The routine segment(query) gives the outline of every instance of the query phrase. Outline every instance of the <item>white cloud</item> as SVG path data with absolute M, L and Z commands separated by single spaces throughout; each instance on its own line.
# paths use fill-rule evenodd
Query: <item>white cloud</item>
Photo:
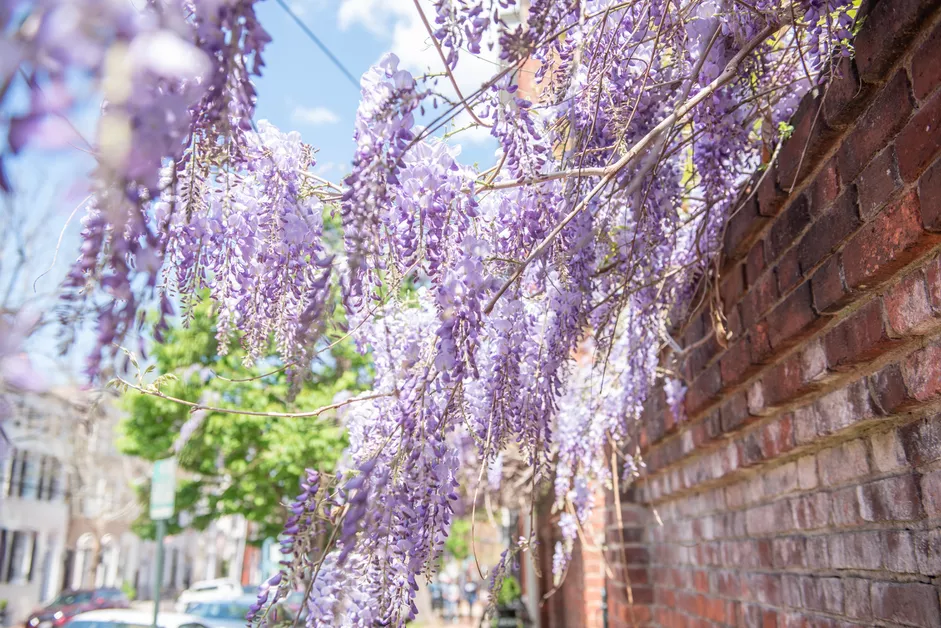
M 443 64 L 420 18 L 412 0 L 342 0 L 338 13 L 339 28 L 346 30 L 353 26 L 360 26 L 377 36 L 389 42 L 388 49 L 399 57 L 402 66 L 417 75 L 427 72 L 441 72 Z M 486 34 L 478 56 L 464 51 L 454 75 L 462 94 L 466 97 L 475 92 L 499 71 L 498 46 L 488 47 Z M 491 140 L 488 128 L 477 128 L 460 133 L 454 137 L 454 143 L 481 143 Z M 454 99 L 455 93 L 447 78 L 440 78 L 436 88 L 449 97 Z M 434 25 L 435 10 L 431 0 L 420 0 L 425 16 Z M 452 128 L 462 128 L 471 120 L 465 111 L 455 118 Z
M 326 107 L 316 106 L 312 107 L 296 106 L 292 112 L 291 116 L 293 121 L 304 124 L 311 125 L 333 124 L 339 121 L 338 115 Z

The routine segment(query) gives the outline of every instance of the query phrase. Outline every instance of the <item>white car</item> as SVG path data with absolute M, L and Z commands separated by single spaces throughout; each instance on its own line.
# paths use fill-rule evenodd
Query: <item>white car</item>
M 107 609 L 87 612 L 76 615 L 66 624 L 67 628 L 150 628 L 153 624 L 153 612 L 127 609 Z M 185 614 L 160 612 L 157 617 L 157 628 L 210 628 L 204 620 L 198 617 Z
M 244 595 L 241 584 L 234 580 L 225 578 L 197 582 L 180 594 L 176 603 L 176 610 L 184 613 L 187 605 L 195 602 L 235 598 Z

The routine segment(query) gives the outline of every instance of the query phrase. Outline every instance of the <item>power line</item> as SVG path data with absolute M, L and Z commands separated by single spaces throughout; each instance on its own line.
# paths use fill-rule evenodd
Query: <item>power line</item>
M 317 36 L 313 32 L 293 11 L 284 0 L 277 0 L 277 2 L 282 8 L 293 20 L 305 34 L 308 38 L 312 40 L 354 86 L 358 91 L 360 87 L 359 81 L 354 76 Z

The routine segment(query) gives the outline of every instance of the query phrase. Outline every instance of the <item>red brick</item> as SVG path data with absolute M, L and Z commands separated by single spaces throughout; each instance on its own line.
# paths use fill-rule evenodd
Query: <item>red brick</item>
M 720 294 L 724 306 L 724 311 L 729 311 L 745 291 L 745 286 L 744 269 L 743 265 L 736 265 L 725 274 L 720 285 Z
M 921 107 L 900 133 L 896 143 L 898 154 L 899 171 L 904 181 L 911 182 L 915 180 L 933 160 L 941 148 L 941 92 Z
M 842 274 L 842 268 L 838 257 L 833 255 L 813 274 L 811 281 L 815 310 L 820 313 L 828 313 L 836 311 L 842 307 L 848 297 L 848 293 L 844 285 Z
M 817 419 L 817 434 L 822 435 L 827 435 L 838 432 L 868 418 L 873 415 L 869 398 L 869 391 L 866 381 L 862 379 L 828 394 L 817 400 L 814 405 Z
M 746 422 L 750 418 L 748 408 L 746 394 L 742 391 L 732 396 L 720 409 L 721 427 L 723 432 L 730 432 L 735 430 Z
M 789 192 L 812 170 L 820 154 L 831 142 L 835 134 L 827 125 L 821 108 L 822 104 L 821 99 L 808 96 L 802 99 L 795 114 L 791 118 L 792 134 L 783 144 L 777 161 L 778 169 L 778 179 L 781 189 Z
M 830 496 L 826 493 L 821 492 L 792 499 L 792 509 L 796 528 L 802 530 L 809 530 L 825 528 L 829 525 L 830 517 Z
M 755 325 L 775 302 L 778 297 L 776 278 L 773 273 L 767 273 L 751 288 L 741 304 L 742 322 L 747 329 Z
M 831 495 L 831 522 L 834 527 L 842 528 L 858 526 L 863 521 L 859 512 L 859 503 L 856 487 L 848 487 L 841 490 L 834 491 Z
M 856 190 L 854 186 L 850 186 L 833 204 L 829 210 L 818 219 L 811 227 L 800 243 L 800 266 L 804 274 L 808 273 L 824 259 L 838 246 L 859 228 L 861 224 L 856 205 Z
M 752 363 L 757 364 L 763 363 L 766 358 L 771 354 L 771 346 L 768 334 L 768 325 L 765 321 L 756 325 L 751 331 L 748 338 L 749 344 L 749 351 Z
M 883 298 L 884 303 L 890 328 L 898 335 L 903 335 L 923 330 L 933 321 L 933 313 L 929 304 L 924 274 L 920 271 L 910 274 L 888 291 Z
M 934 575 L 941 574 L 941 529 L 930 530 L 914 533 L 914 541 L 919 570 L 921 574 L 928 575 Z
M 804 607 L 808 609 L 843 614 L 843 590 L 839 578 L 825 578 L 803 577 L 801 581 L 802 598 Z
M 884 551 L 884 568 L 895 573 L 917 573 L 917 560 L 911 531 L 905 530 L 883 530 L 881 534 Z
M 817 175 L 810 188 L 810 212 L 813 217 L 817 217 L 823 214 L 838 195 L 840 191 L 840 181 L 836 159 L 830 159 Z
M 793 344 L 801 339 L 803 335 L 813 330 L 813 325 L 819 318 L 813 307 L 813 303 L 810 283 L 805 282 L 772 311 L 767 318 L 769 326 L 769 337 L 772 347 L 776 350 Z
M 806 566 L 805 545 L 805 539 L 802 537 L 784 537 L 772 539 L 773 563 L 774 569 L 800 568 Z
M 754 237 L 767 222 L 767 218 L 759 215 L 758 210 L 758 203 L 754 196 L 738 208 L 728 221 L 724 237 L 724 247 L 725 255 L 730 259 L 735 260 L 741 258 L 747 252 L 754 241 Z
M 909 42 L 909 37 L 918 31 L 922 20 L 930 14 L 936 7 L 935 3 L 922 0 L 891 0 L 876 3 L 863 25 L 854 42 L 856 61 L 861 79 L 868 83 L 879 84 L 900 55 L 906 48 Z
M 749 252 L 745 265 L 746 281 L 748 287 L 751 288 L 755 283 L 765 267 L 764 248 L 764 242 L 757 242 Z
M 913 91 L 916 98 L 922 100 L 938 87 L 941 83 L 941 64 L 937 63 L 937 54 L 941 47 L 941 26 L 935 28 L 930 36 L 912 56 L 911 71 Z
M 761 173 L 757 185 L 756 197 L 758 202 L 759 214 L 763 216 L 772 217 L 777 215 L 787 197 L 786 193 L 778 186 L 777 162 L 771 164 L 765 172 Z
M 843 262 L 847 287 L 854 289 L 868 287 L 889 276 L 937 242 L 937 237 L 924 237 L 920 219 L 920 207 L 918 198 L 914 191 L 910 191 L 888 205 L 885 210 L 861 229 L 849 242 L 843 252 Z
M 860 507 L 860 514 L 863 520 L 871 522 L 894 521 L 910 521 L 922 517 L 921 506 L 917 487 L 914 477 L 910 475 L 904 475 L 881 480 L 858 487 L 857 491 Z
M 941 611 L 938 600 L 938 589 L 930 585 L 918 583 L 900 583 L 874 582 L 871 587 L 871 600 L 873 616 L 878 619 L 926 628 L 935 628 L 941 624 Z
M 835 486 L 868 475 L 869 467 L 864 441 L 857 439 L 842 444 L 842 445 L 821 451 L 817 457 L 820 477 L 824 486 Z
M 928 294 L 931 305 L 933 309 L 936 313 L 941 313 L 941 258 L 936 258 L 924 267 L 925 272 Z
M 867 360 L 885 350 L 891 341 L 885 329 L 882 318 L 881 303 L 876 299 L 870 302 L 825 335 L 823 341 L 828 365 L 832 368 L 853 364 Z
M 876 155 L 903 126 L 909 118 L 913 110 L 906 73 L 902 70 L 896 73 L 892 80 L 879 92 L 872 104 L 843 142 L 839 154 L 839 169 L 844 181 L 853 181 L 874 155 Z
M 907 388 L 901 366 L 897 364 L 887 366 L 870 377 L 875 404 L 880 412 L 885 415 L 890 415 L 908 408 L 914 400 Z
M 835 569 L 857 569 L 876 570 L 882 567 L 883 544 L 880 535 L 877 531 L 868 531 L 840 534 L 831 536 L 828 542 L 831 566 Z
M 762 379 L 765 405 L 774 406 L 790 401 L 801 388 L 803 384 L 801 373 L 800 355 L 792 355 L 790 358 L 772 368 Z
M 925 512 L 928 517 L 936 517 L 941 516 L 941 470 L 937 470 L 924 475 L 921 479 L 921 487 L 922 505 Z
M 919 401 L 924 401 L 933 397 L 941 391 L 941 344 L 928 346 L 913 353 L 906 358 L 902 367 L 902 371 L 906 386 L 913 398 Z
M 879 473 L 888 473 L 897 471 L 907 466 L 907 460 L 899 431 L 894 428 L 886 432 L 874 434 L 869 438 L 872 451 L 875 471 Z
M 827 85 L 826 98 L 824 104 L 824 117 L 830 127 L 842 127 L 855 121 L 872 91 L 871 85 L 861 84 L 855 62 L 852 58 L 843 58 L 839 60 L 831 80 Z
M 847 617 L 864 620 L 871 618 L 870 590 L 870 581 L 858 578 L 845 578 L 842 580 L 844 592 L 844 612 Z
M 778 262 L 775 271 L 778 283 L 778 289 L 781 294 L 785 294 L 800 282 L 802 277 L 797 248 L 791 248 Z
M 801 195 L 787 206 L 785 210 L 775 221 L 765 242 L 766 248 L 766 260 L 776 260 L 789 247 L 797 242 L 799 234 L 810 224 L 809 203 L 805 195 Z
M 937 201 L 941 198 L 941 160 L 939 160 L 922 175 L 918 185 L 919 197 L 927 200 L 921 207 L 921 217 L 925 228 L 931 231 L 941 231 L 941 202 Z
M 874 217 L 896 190 L 902 186 L 899 177 L 894 145 L 890 145 L 875 157 L 860 175 L 856 182 L 858 197 L 859 211 L 863 221 L 868 221 Z
M 899 438 L 905 453 L 905 457 L 913 466 L 920 466 L 930 464 L 941 459 L 941 416 L 935 416 L 912 423 L 899 428 Z

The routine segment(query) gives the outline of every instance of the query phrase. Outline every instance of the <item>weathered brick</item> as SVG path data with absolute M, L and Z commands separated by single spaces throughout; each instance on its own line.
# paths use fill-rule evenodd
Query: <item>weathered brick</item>
M 747 252 L 754 242 L 754 237 L 767 222 L 767 218 L 759 215 L 757 201 L 753 196 L 738 208 L 728 221 L 724 237 L 724 252 L 729 259 L 736 260 L 742 257 Z
M 809 272 L 830 254 L 833 250 L 858 229 L 861 223 L 856 206 L 856 189 L 852 185 L 834 202 L 829 211 L 824 214 L 811 227 L 801 241 L 799 249 L 800 267 L 805 274 Z
M 809 96 L 802 100 L 790 121 L 792 132 L 789 138 L 783 144 L 777 161 L 779 182 L 780 187 L 786 191 L 791 191 L 812 169 L 821 152 L 829 146 L 835 134 L 828 126 L 822 113 L 822 99 Z
M 883 563 L 882 559 L 883 545 L 878 531 L 865 531 L 832 535 L 829 542 L 830 561 L 833 569 L 859 569 L 876 570 L 881 568 Z
M 794 516 L 795 528 L 802 530 L 811 530 L 824 528 L 828 526 L 830 519 L 830 497 L 825 491 L 800 497 L 792 500 L 792 509 Z
M 860 514 L 863 520 L 872 522 L 885 521 L 910 521 L 921 517 L 921 506 L 916 483 L 913 475 L 902 475 L 872 482 L 857 487 L 857 496 L 860 506 Z
M 830 504 L 831 506 L 830 513 L 832 525 L 839 528 L 854 527 L 862 523 L 863 520 L 860 514 L 859 502 L 856 487 L 849 487 L 835 491 L 831 495 Z
M 901 185 L 897 165 L 894 145 L 890 145 L 879 153 L 860 175 L 856 182 L 858 193 L 858 203 L 860 215 L 863 221 L 868 221 L 874 217 L 896 190 L 900 189 Z
M 787 198 L 787 194 L 779 187 L 778 182 L 777 165 L 774 161 L 765 172 L 761 173 L 757 187 L 756 196 L 758 201 L 759 211 L 759 215 L 771 217 L 776 216 Z
M 908 275 L 887 291 L 883 298 L 889 325 L 892 331 L 897 335 L 904 335 L 925 330 L 933 321 L 933 312 L 929 304 L 925 278 L 921 270 Z
M 941 160 L 939 160 L 922 175 L 918 184 L 919 197 L 929 200 L 920 207 L 922 222 L 928 231 L 941 231 L 941 203 L 931 200 L 941 198 Z
M 885 350 L 891 341 L 885 329 L 883 322 L 880 302 L 876 299 L 871 301 L 824 336 L 823 341 L 828 363 L 831 369 L 845 365 L 850 365 L 869 359 Z
M 832 127 L 842 127 L 855 121 L 866 103 L 868 97 L 872 90 L 871 86 L 860 82 L 855 62 L 852 58 L 844 58 L 839 60 L 831 79 L 827 86 L 826 96 L 823 113 L 826 121 Z
M 773 273 L 767 273 L 751 288 L 742 302 L 742 322 L 748 328 L 753 327 L 757 322 L 768 310 L 778 298 L 777 283 Z
M 892 364 L 885 367 L 870 377 L 870 381 L 873 392 L 873 398 L 878 410 L 885 415 L 890 415 L 903 410 L 913 402 L 913 398 L 907 388 L 901 366 L 897 364 Z
M 870 581 L 858 578 L 845 578 L 842 580 L 844 595 L 844 613 L 848 618 L 865 620 L 871 618 L 870 592 Z
M 701 375 L 694 381 L 687 391 L 686 400 L 686 406 L 687 412 L 691 415 L 695 414 L 702 409 L 712 400 L 713 400 L 721 388 L 721 377 L 718 363 L 714 365 L 703 371 Z
M 817 434 L 824 435 L 835 433 L 843 429 L 868 418 L 873 414 L 869 400 L 869 390 L 865 380 L 859 380 L 849 385 L 837 390 L 822 397 L 815 403 L 815 408 L 817 420 Z
M 882 537 L 884 564 L 884 568 L 895 573 L 917 573 L 917 562 L 913 540 L 911 532 L 906 530 L 882 530 Z
M 870 435 L 870 441 L 873 457 L 873 462 L 875 470 L 880 473 L 887 473 L 896 471 L 906 466 L 907 462 L 906 455 L 897 429 L 891 429 L 890 431 Z
M 896 143 L 898 154 L 899 172 L 905 182 L 913 182 L 934 159 L 941 148 L 941 91 L 918 110 L 899 135 Z
M 912 84 L 914 95 L 918 100 L 922 100 L 938 87 L 941 83 L 941 65 L 936 62 L 937 51 L 941 49 L 941 26 L 937 26 L 928 38 L 912 56 L 911 67 Z
M 923 236 L 920 215 L 920 205 L 916 193 L 910 191 L 889 204 L 879 215 L 860 229 L 843 250 L 843 261 L 846 283 L 850 289 L 867 287 L 889 276 L 933 245 L 938 239 Z
M 847 299 L 848 293 L 844 285 L 842 274 L 842 268 L 838 256 L 834 255 L 827 259 L 821 267 L 813 274 L 811 282 L 815 310 L 820 313 L 828 313 L 836 311 L 841 308 Z
M 919 572 L 924 575 L 934 576 L 941 575 L 941 529 L 936 529 L 938 528 L 925 531 L 916 531 L 913 536 Z
M 744 270 L 743 265 L 737 265 L 732 268 L 723 276 L 720 288 L 720 295 L 726 310 L 730 309 L 740 298 L 745 290 Z
M 741 338 L 737 342 L 733 342 L 720 360 L 720 371 L 723 384 L 728 387 L 739 383 L 742 381 L 749 370 L 751 365 L 751 359 L 748 344 L 746 338 Z
M 938 600 L 938 590 L 930 585 L 918 583 L 902 583 L 874 582 L 871 586 L 871 600 L 873 616 L 878 619 L 926 628 L 935 628 L 941 624 L 941 611 Z
M 802 374 L 804 383 L 821 380 L 826 376 L 827 370 L 827 363 L 826 354 L 821 339 L 815 339 L 804 346 L 801 352 Z
M 746 422 L 749 418 L 747 395 L 743 392 L 738 392 L 729 399 L 720 409 L 720 414 L 721 428 L 723 432 L 730 432 L 735 430 Z
M 906 387 L 914 399 L 921 401 L 929 399 L 941 392 L 941 345 L 934 344 L 914 352 L 906 358 L 902 367 L 902 371 Z
M 793 426 L 795 441 L 798 446 L 807 444 L 817 439 L 817 418 L 815 406 L 811 405 L 796 410 L 793 414 Z
M 773 367 L 762 379 L 765 404 L 775 406 L 792 398 L 803 385 L 802 381 L 800 360 L 798 355 L 794 355 L 783 362 Z
M 936 517 L 941 516 L 941 470 L 937 470 L 926 474 L 921 478 L 921 492 L 923 509 L 928 517 Z
M 817 468 L 816 455 L 808 455 L 798 459 L 797 464 L 797 468 L 799 485 L 802 490 L 812 490 L 818 486 Z
M 799 259 L 799 252 L 797 248 L 792 248 L 780 258 L 776 266 L 775 271 L 778 283 L 779 292 L 784 295 L 800 282 L 802 277 L 801 267 Z
M 836 159 L 831 159 L 825 164 L 817 175 L 810 187 L 810 211 L 812 216 L 816 218 L 824 214 L 839 194 L 841 184 Z
M 854 41 L 856 59 L 860 78 L 867 83 L 880 83 L 897 59 L 898 55 L 904 51 L 908 44 L 908 38 L 918 31 L 922 20 L 936 7 L 933 3 L 922 0 L 894 0 L 887 2 L 877 2 Z
M 826 611 L 839 614 L 843 613 L 843 589 L 838 578 L 817 578 L 806 576 L 801 578 L 802 599 L 804 607 L 813 610 Z
M 910 116 L 913 109 L 911 102 L 907 77 L 904 71 L 899 71 L 888 85 L 876 96 L 875 100 L 844 141 L 839 152 L 839 169 L 844 181 L 853 181 L 871 159 L 904 125 Z
M 765 425 L 761 432 L 762 440 L 762 451 L 766 459 L 773 459 L 791 450 L 794 446 L 794 438 L 791 415 L 785 415 Z M 793 479 L 796 487 L 796 467 L 791 470 L 790 465 L 786 465 L 780 470 L 786 473 L 788 480 Z
M 813 300 L 810 283 L 805 282 L 792 293 L 768 315 L 767 319 L 769 326 L 769 338 L 772 346 L 776 351 L 798 342 L 806 334 L 812 332 L 819 317 L 813 307 Z
M 818 455 L 818 466 L 821 480 L 825 486 L 834 486 L 868 475 L 869 469 L 865 445 L 862 440 L 857 439 L 842 444 L 836 447 L 821 451 Z
M 768 237 L 765 242 L 766 246 L 766 260 L 775 260 L 783 254 L 785 250 L 797 241 L 799 235 L 810 223 L 809 204 L 805 195 L 801 195 L 787 206 L 784 212 L 777 219 L 772 226 Z
M 899 428 L 899 436 L 907 459 L 913 466 L 921 466 L 933 463 L 941 459 L 941 417 L 937 415 L 909 424 Z
M 924 269 L 929 300 L 932 308 L 935 313 L 941 313 L 941 258 L 935 258 L 924 267 Z
M 763 241 L 759 241 L 750 250 L 747 257 L 745 266 L 746 282 L 750 289 L 758 279 L 765 266 L 764 252 L 765 248 Z

